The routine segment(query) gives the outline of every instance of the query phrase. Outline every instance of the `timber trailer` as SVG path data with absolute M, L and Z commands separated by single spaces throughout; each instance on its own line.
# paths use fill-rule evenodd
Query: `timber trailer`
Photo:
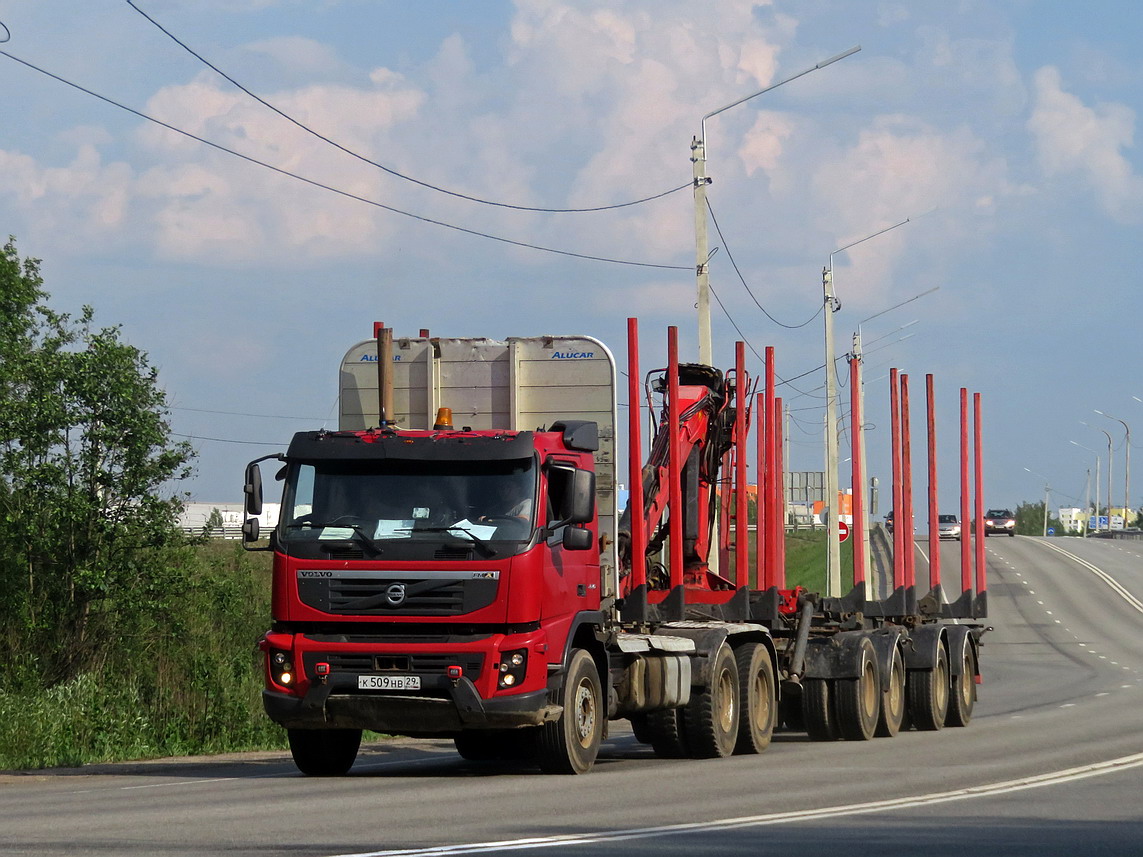
M 244 480 L 247 513 L 262 512 L 261 461 L 277 459 L 283 487 L 280 519 L 265 544 L 254 516 L 243 527 L 246 547 L 273 551 L 272 624 L 263 638 L 266 712 L 287 731 L 294 761 L 307 775 L 341 775 L 353 766 L 363 730 L 406 736 L 451 738 L 463 758 L 537 763 L 544 772 L 576 774 L 590 771 L 610 720 L 629 719 L 636 738 L 664 757 L 710 758 L 763 752 L 776 728 L 803 730 L 814 740 L 858 739 L 968 724 L 975 700 L 986 591 L 980 552 L 975 587 L 966 558 L 960 598 L 945 600 L 936 569 L 920 595 L 900 535 L 886 597 L 877 599 L 864 562 L 855 562 L 854 587 L 844 598 L 785 587 L 781 400 L 775 396 L 773 349 L 767 349 L 765 390 L 754 396 L 741 342 L 731 371 L 678 362 L 677 329 L 668 329 L 668 366 L 640 375 L 637 323 L 628 320 L 627 484 L 633 487 L 624 509 L 617 508 L 618 401 L 614 355 L 600 342 L 582 335 L 492 339 L 400 338 L 378 323 L 373 337 L 352 347 L 342 361 L 339 429 L 297 432 L 285 452 L 251 461 Z M 757 523 L 752 551 L 748 532 L 746 467 L 750 423 L 757 425 Z M 910 511 L 907 430 L 903 444 L 894 412 L 895 509 Z M 855 555 L 865 544 L 863 515 L 854 509 Z M 911 510 L 895 530 L 911 533 Z M 967 459 L 962 406 L 962 465 Z M 644 418 L 651 428 L 644 456 Z

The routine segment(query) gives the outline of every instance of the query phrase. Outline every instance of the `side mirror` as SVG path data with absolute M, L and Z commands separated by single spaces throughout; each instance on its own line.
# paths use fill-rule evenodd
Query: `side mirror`
M 595 511 L 595 472 L 576 468 L 573 473 L 568 489 L 567 506 L 568 514 L 566 522 L 574 524 L 589 523 L 594 519 Z
M 593 544 L 593 534 L 590 529 L 571 527 L 566 527 L 563 532 L 562 541 L 563 547 L 567 550 L 589 550 Z
M 244 543 L 250 543 L 258 541 L 260 537 L 260 524 L 258 518 L 247 518 L 242 525 L 242 536 Z
M 256 516 L 261 514 L 263 506 L 263 497 L 261 471 L 258 463 L 252 462 L 246 468 L 244 489 L 245 501 L 245 510 L 248 515 Z

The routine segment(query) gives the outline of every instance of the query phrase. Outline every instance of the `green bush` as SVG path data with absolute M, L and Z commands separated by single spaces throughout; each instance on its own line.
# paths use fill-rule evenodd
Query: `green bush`
M 107 641 L 102 667 L 54 684 L 38 681 L 40 656 L 30 651 L 11 651 L 0 684 L 0 769 L 26 769 L 152 757 L 284 747 L 284 732 L 264 715 L 261 704 L 261 667 L 256 645 L 269 617 L 269 566 L 267 554 L 248 554 L 235 542 L 217 541 L 166 549 L 164 577 L 171 582 L 172 593 L 156 611 L 139 611 L 132 625 L 116 628 L 115 638 Z

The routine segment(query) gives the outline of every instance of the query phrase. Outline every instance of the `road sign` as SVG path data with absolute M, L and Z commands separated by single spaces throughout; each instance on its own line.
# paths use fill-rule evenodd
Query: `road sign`
M 849 525 L 844 521 L 840 519 L 838 523 L 839 527 L 839 542 L 843 542 L 847 540 L 849 533 Z

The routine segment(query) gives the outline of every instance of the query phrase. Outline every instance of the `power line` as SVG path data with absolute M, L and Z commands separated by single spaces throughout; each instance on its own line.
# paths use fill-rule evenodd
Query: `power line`
M 280 419 L 317 422 L 326 419 L 322 417 L 258 414 L 253 413 L 237 412 L 188 407 L 175 406 L 171 406 L 171 410 L 226 415 L 249 417 L 272 419 Z
M 194 440 L 247 445 L 252 445 L 282 447 L 288 447 L 288 443 L 249 441 L 191 435 L 171 432 L 171 436 Z
M 750 288 L 730 251 L 725 238 L 722 233 L 708 198 L 707 207 L 718 235 L 730 261 L 738 277 L 748 294 L 760 310 L 773 322 L 779 326 L 788 329 L 799 329 L 809 324 L 822 312 L 824 305 L 820 306 L 811 317 L 804 322 L 794 325 L 783 323 L 770 314 L 758 300 Z
M 5 51 L 0 50 L 0 54 L 26 67 L 97 99 L 183 136 L 240 159 L 317 188 L 396 214 L 425 223 L 514 246 L 575 258 L 606 263 L 665 270 L 693 270 L 690 266 L 667 265 L 618 259 L 557 249 L 515 240 L 471 229 L 409 212 L 326 184 L 265 162 L 184 130 L 84 87 Z
M 691 186 L 691 182 L 650 196 L 626 202 L 585 208 L 553 208 L 524 206 L 485 199 L 451 190 L 411 177 L 352 150 L 301 122 L 258 95 L 200 54 L 130 0 L 124 0 L 128 5 L 185 51 L 244 93 L 276 114 L 305 132 L 343 152 L 392 176 L 425 188 L 460 199 L 486 205 L 522 211 L 546 213 L 587 213 L 614 210 L 641 204 L 662 198 Z

